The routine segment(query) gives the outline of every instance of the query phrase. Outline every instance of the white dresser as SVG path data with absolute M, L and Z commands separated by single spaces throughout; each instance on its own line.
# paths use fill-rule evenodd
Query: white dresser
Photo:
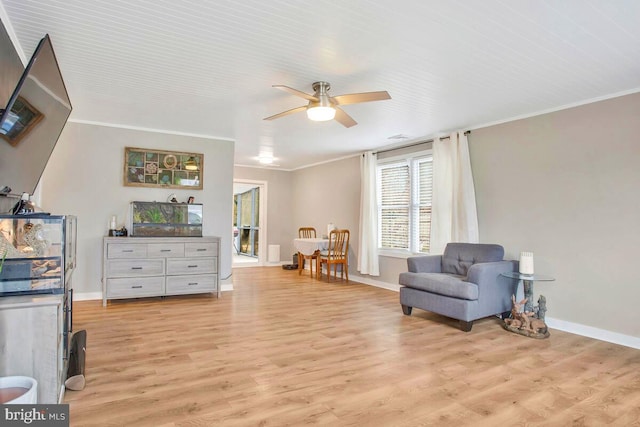
M 103 267 L 102 271 L 103 305 L 106 306 L 108 299 L 118 299 L 202 293 L 216 293 L 220 298 L 219 271 L 219 255 L 220 237 L 152 238 L 128 237 L 105 237 L 103 243 Z

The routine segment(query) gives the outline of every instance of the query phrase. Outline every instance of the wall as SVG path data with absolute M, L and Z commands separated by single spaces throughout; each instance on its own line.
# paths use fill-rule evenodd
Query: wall
M 73 275 L 75 293 L 93 293 L 101 292 L 102 237 L 107 234 L 110 215 L 117 215 L 120 225 L 128 225 L 129 203 L 135 200 L 164 202 L 171 193 L 176 193 L 178 201 L 185 201 L 191 195 L 204 206 L 203 235 L 221 236 L 221 279 L 231 275 L 231 237 L 229 231 L 231 222 L 232 208 L 234 143 L 232 142 L 74 123 L 67 124 L 45 170 L 41 182 L 41 206 L 46 211 L 57 214 L 70 214 L 78 216 L 77 269 Z M 203 190 L 183 190 L 130 187 L 123 186 L 124 146 L 177 151 L 185 150 L 204 154 Z
M 255 168 L 236 166 L 234 169 L 234 179 L 240 179 L 267 182 L 267 244 L 280 245 L 280 255 L 281 261 L 291 262 L 293 251 L 292 239 L 295 233 L 292 234 L 292 207 L 295 200 L 292 195 L 292 175 L 290 172 L 261 168 Z
M 360 179 L 360 156 L 352 157 L 299 170 L 292 172 L 294 203 L 292 204 L 293 220 L 291 231 L 292 235 L 297 235 L 298 228 L 302 226 L 314 226 L 320 236 L 327 233 L 327 224 L 332 223 L 339 228 L 350 229 L 349 274 L 355 275 L 357 267 L 357 251 L 359 231 Z
M 509 257 L 517 258 L 520 251 L 534 251 L 535 272 L 553 275 L 557 280 L 550 283 L 535 283 L 535 291 L 546 296 L 550 317 L 640 338 L 637 309 L 640 293 L 636 269 L 640 236 L 640 168 L 637 163 L 640 158 L 640 94 L 634 94 L 473 131 L 470 137 L 470 151 L 476 189 L 481 241 L 502 243 Z

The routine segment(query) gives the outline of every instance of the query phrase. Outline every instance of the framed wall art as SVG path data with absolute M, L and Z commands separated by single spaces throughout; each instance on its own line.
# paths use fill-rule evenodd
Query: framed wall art
M 124 186 L 196 189 L 203 189 L 203 154 L 156 150 L 140 148 L 125 147 L 124 174 Z

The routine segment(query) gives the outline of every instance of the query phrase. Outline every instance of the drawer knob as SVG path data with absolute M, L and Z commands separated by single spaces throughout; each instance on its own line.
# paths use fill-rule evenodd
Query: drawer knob
M 135 289 L 139 289 L 144 287 L 141 285 L 134 285 L 132 286 L 131 287 L 131 288 Z
M 188 268 L 196 268 L 199 266 L 197 265 L 188 265 Z
M 132 270 L 141 270 L 144 268 L 142 267 L 131 267 Z
M 196 282 L 192 282 L 187 284 L 189 285 L 187 286 L 196 286 L 199 284 Z
M 171 252 L 171 249 L 161 249 L 160 253 L 161 252 Z
M 198 248 L 197 251 L 200 252 L 208 250 L 205 248 Z
M 126 249 L 121 251 L 124 253 L 131 253 L 134 251 L 131 249 Z

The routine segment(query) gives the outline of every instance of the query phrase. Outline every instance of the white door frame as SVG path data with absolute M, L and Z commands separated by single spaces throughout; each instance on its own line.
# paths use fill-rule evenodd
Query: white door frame
M 267 229 L 267 181 L 243 179 L 239 179 L 233 178 L 233 184 L 249 184 L 254 185 L 259 188 L 259 228 L 258 261 L 256 266 L 263 266 L 267 265 L 267 241 L 266 243 Z

